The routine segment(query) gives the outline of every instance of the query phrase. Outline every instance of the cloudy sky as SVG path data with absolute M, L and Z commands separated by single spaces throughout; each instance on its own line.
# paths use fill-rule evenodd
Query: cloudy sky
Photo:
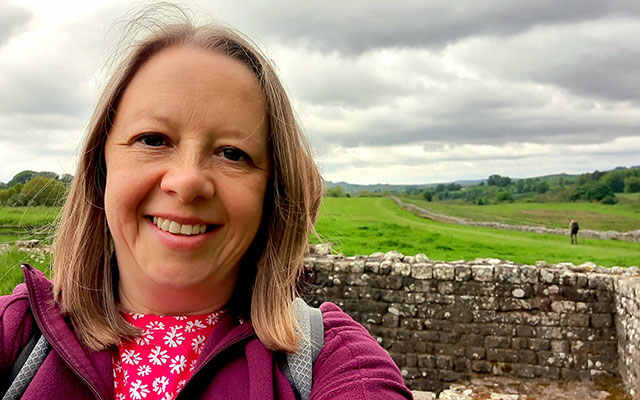
M 519 178 L 563 172 L 576 173 L 640 164 L 640 3 L 636 0 L 546 0 L 524 1 L 501 0 L 467 1 L 433 0 L 327 0 L 319 1 L 263 0 L 239 1 L 195 0 L 185 3 L 202 21 L 212 17 L 237 27 L 254 39 L 276 64 L 311 143 L 325 179 L 355 183 L 429 183 L 484 178 L 493 173 Z M 8 182 L 15 173 L 25 169 L 73 173 L 78 147 L 117 44 L 118 31 L 131 9 L 131 1 L 0 0 L 0 181 Z

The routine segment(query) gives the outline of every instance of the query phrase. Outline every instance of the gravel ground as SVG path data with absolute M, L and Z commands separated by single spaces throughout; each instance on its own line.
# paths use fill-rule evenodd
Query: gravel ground
M 465 384 L 453 384 L 449 390 L 443 391 L 437 398 L 433 393 L 415 391 L 414 395 L 416 400 L 432 400 L 436 399 L 443 400 L 632 400 L 631 396 L 624 391 L 619 380 L 611 380 L 594 382 L 564 381 L 523 380 L 501 377 L 487 377 L 485 378 L 476 378 Z

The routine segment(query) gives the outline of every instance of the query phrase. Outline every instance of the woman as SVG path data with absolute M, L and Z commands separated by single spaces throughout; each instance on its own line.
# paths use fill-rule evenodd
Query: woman
M 25 268 L 25 284 L 0 301 L 3 375 L 11 366 L 33 333 L 35 322 L 53 348 L 24 394 L 24 398 L 172 399 L 179 393 L 181 398 L 294 399 L 296 395 L 282 370 L 281 355 L 298 349 L 297 324 L 292 310 L 303 254 L 321 199 L 321 181 L 284 90 L 268 61 L 246 40 L 229 29 L 209 26 L 195 27 L 187 23 L 156 28 L 155 32 L 135 46 L 110 80 L 94 112 L 79 165 L 62 214 L 55 244 L 53 284 L 36 270 Z M 322 305 L 326 341 L 313 367 L 312 399 L 412 398 L 396 366 L 372 337 L 334 304 Z

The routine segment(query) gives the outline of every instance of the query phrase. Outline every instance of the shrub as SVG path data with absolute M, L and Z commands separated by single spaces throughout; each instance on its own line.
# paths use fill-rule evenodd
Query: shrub
M 640 192 L 640 177 L 634 176 L 630 176 L 625 179 L 625 192 L 630 193 Z
M 60 205 L 66 194 L 66 189 L 65 185 L 55 179 L 46 177 L 38 176 L 28 181 L 23 187 L 20 196 L 19 205 L 40 205 L 49 206 Z

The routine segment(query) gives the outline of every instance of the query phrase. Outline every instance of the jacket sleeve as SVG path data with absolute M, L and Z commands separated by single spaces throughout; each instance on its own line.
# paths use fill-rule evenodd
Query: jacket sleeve
M 313 371 L 313 384 L 311 396 L 311 400 L 367 400 L 382 399 L 389 400 L 413 398 L 411 393 L 404 383 L 402 376 L 398 368 L 388 354 L 367 331 L 363 326 L 356 322 L 333 303 L 324 303 L 320 308 L 323 314 L 325 333 L 325 343 L 316 360 Z
M 17 358 L 20 352 L 29 340 L 33 326 L 33 319 L 29 311 L 30 309 L 25 285 L 23 284 L 17 286 L 12 295 L 4 296 L 0 296 L 0 376 L 4 377 L 10 371 L 11 367 Z

